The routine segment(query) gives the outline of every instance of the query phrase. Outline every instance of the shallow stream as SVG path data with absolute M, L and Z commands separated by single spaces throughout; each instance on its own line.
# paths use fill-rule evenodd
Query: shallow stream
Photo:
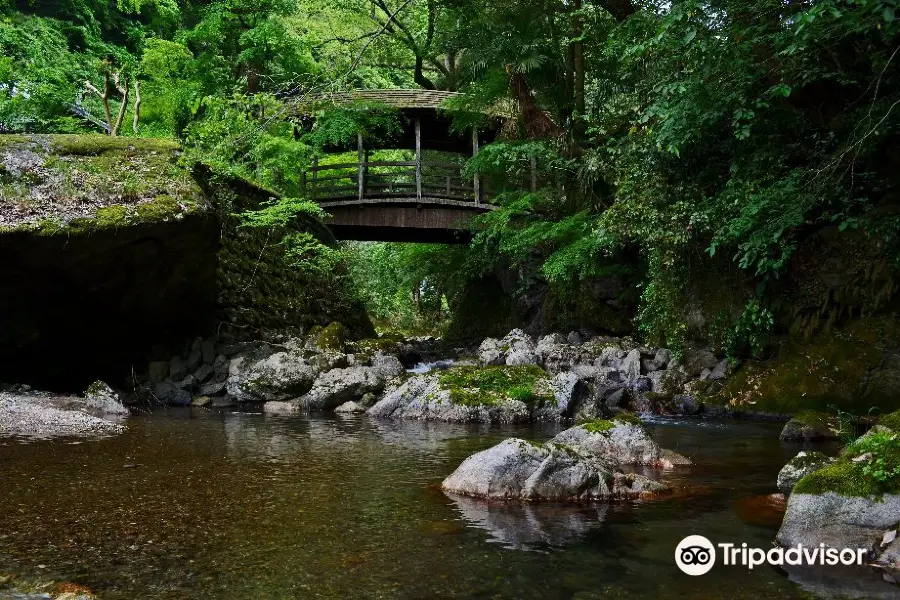
M 689 577 L 676 569 L 673 549 L 686 534 L 702 534 L 717 542 L 729 541 L 769 548 L 780 518 L 756 498 L 773 492 L 776 472 L 799 448 L 780 445 L 777 424 L 687 420 L 654 422 L 649 426 L 657 442 L 695 458 L 696 466 L 663 478 L 689 491 L 669 500 L 607 506 L 493 505 L 445 496 L 438 485 L 467 456 L 512 435 L 543 441 L 555 434 L 555 427 L 507 428 L 374 421 L 366 417 L 277 417 L 245 413 L 219 413 L 198 409 L 168 410 L 134 416 L 122 436 L 88 442 L 3 443 L 0 447 L 0 572 L 14 572 L 24 577 L 72 581 L 92 588 L 105 599 L 456 598 L 588 599 L 593 598 L 796 598 L 827 597 L 848 592 L 846 582 L 834 588 L 833 574 L 787 574 L 772 568 L 717 567 L 702 577 Z M 849 587 L 888 597 L 899 590 L 867 571 Z

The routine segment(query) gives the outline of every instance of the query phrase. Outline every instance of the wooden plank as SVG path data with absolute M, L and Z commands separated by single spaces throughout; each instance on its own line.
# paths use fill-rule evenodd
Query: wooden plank
M 313 189 L 310 196 L 313 200 L 315 198 L 315 194 L 317 190 L 317 175 L 318 157 L 313 157 L 312 180 L 312 185 Z
M 473 181 L 473 187 L 475 204 L 480 204 L 481 197 L 480 188 L 480 182 L 478 173 L 475 173 Z M 473 151 L 473 157 L 477 156 L 479 149 L 478 129 L 473 129 L 472 137 Z
M 358 194 L 359 200 L 362 200 L 364 196 L 364 156 L 363 137 L 362 132 L 358 132 L 357 139 L 358 137 L 358 163 L 357 172 Z
M 417 198 L 422 198 L 422 168 L 421 145 L 421 121 L 419 117 L 415 117 L 415 156 L 416 180 Z

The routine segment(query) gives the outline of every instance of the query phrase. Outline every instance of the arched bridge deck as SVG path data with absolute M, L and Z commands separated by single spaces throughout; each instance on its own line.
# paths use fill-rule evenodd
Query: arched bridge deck
M 330 215 L 325 221 L 337 239 L 349 240 L 466 243 L 471 239 L 470 222 L 472 217 L 496 209 L 491 201 L 498 193 L 492 182 L 477 175 L 466 176 L 463 163 L 415 161 L 367 161 L 362 159 L 354 163 L 319 164 L 317 159 L 312 168 L 301 175 L 305 196 L 317 203 Z M 530 182 L 523 180 L 505 182 L 504 189 L 538 189 L 533 161 Z
M 464 177 L 461 164 L 406 161 L 364 161 L 356 163 L 344 163 L 315 166 L 305 174 L 306 195 L 331 215 L 326 222 L 338 239 L 397 241 L 464 242 L 469 239 L 468 226 L 470 218 L 495 208 L 483 200 L 492 193 L 479 179 Z

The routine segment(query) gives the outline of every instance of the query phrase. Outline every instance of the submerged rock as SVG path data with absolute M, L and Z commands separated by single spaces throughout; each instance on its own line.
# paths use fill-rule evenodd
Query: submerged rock
M 820 469 L 834 462 L 836 459 L 827 456 L 820 452 L 809 452 L 801 451 L 785 465 L 778 474 L 777 479 L 777 487 L 784 495 L 789 495 L 798 481 L 803 477 Z
M 515 437 L 467 458 L 442 484 L 442 489 L 448 492 L 486 499 L 548 500 L 552 501 L 628 499 L 647 496 L 664 491 L 667 487 L 641 475 L 614 472 L 607 463 L 592 455 L 579 453 L 572 449 L 552 442 L 540 446 Z
M 270 414 L 287 414 L 296 413 L 300 410 L 296 403 L 283 401 L 270 401 L 263 404 L 263 413 Z
M 356 402 L 352 401 L 349 401 L 335 408 L 335 412 L 341 414 L 352 414 L 365 413 L 367 409 L 366 407 Z

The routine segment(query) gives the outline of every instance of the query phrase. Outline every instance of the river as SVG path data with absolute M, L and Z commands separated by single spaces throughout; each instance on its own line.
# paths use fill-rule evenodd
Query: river
M 91 587 L 105 599 L 446 598 L 588 599 L 593 598 L 809 598 L 829 594 L 815 584 L 799 584 L 775 568 L 718 567 L 703 577 L 690 577 L 679 572 L 672 558 L 676 544 L 689 533 L 768 549 L 777 529 L 777 517 L 752 508 L 747 499 L 774 492 L 776 472 L 798 449 L 778 443 L 778 424 L 690 420 L 653 422 L 649 426 L 658 443 L 695 458 L 696 466 L 663 477 L 686 492 L 668 500 L 607 506 L 493 505 L 447 497 L 437 486 L 467 456 L 512 435 L 543 441 L 558 431 L 554 427 L 494 428 L 432 423 L 382 422 L 359 416 L 276 417 L 250 413 L 173 409 L 133 416 L 124 435 L 94 441 L 21 443 L 7 441 L 0 446 L 0 570 L 28 577 L 73 581 Z

